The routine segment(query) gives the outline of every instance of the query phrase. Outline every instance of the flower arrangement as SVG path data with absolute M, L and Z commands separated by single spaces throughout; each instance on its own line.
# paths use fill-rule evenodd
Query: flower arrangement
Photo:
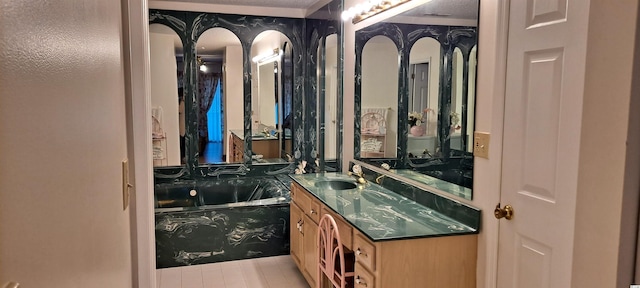
M 416 126 L 420 126 L 422 123 L 425 116 L 425 113 L 433 112 L 433 109 L 429 108 L 425 108 L 421 113 L 419 113 L 415 111 L 409 113 L 409 117 L 408 121 L 411 127 Z
M 422 124 L 423 114 L 414 111 L 409 113 L 409 123 L 411 127 L 416 126 L 418 126 Z

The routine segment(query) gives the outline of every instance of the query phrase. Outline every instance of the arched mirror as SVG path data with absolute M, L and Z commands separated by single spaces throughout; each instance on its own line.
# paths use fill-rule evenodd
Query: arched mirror
M 407 153 L 409 158 L 430 158 L 435 157 L 440 148 L 440 142 L 438 138 L 438 122 L 440 78 L 441 45 L 436 39 L 428 37 L 424 37 L 415 42 L 410 52 L 408 72 L 409 94 L 408 106 L 409 110 L 409 132 L 407 142 Z
M 475 124 L 474 122 L 475 118 L 475 97 L 477 62 L 477 45 L 474 45 L 470 52 L 468 64 L 469 68 L 468 79 L 468 91 L 467 106 L 465 110 L 467 114 L 466 119 L 466 134 L 467 142 L 466 152 L 473 153 L 473 135 Z
M 185 129 L 184 106 L 179 103 L 184 103 L 183 86 L 183 48 L 182 43 L 177 33 L 167 26 L 160 24 L 150 24 L 149 29 L 150 51 L 150 69 L 152 120 L 152 137 L 153 163 L 154 167 L 169 166 L 178 166 L 185 163 L 185 156 L 184 137 Z
M 376 36 L 367 41 L 363 49 L 362 56 L 361 103 L 361 133 L 360 154 L 361 158 L 395 158 L 397 154 L 398 116 L 397 112 L 398 102 L 398 49 L 391 39 L 385 36 Z
M 269 30 L 257 35 L 251 46 L 252 68 L 251 88 L 252 102 L 252 125 L 251 129 L 252 149 L 252 161 L 256 163 L 275 163 L 288 161 L 292 156 L 292 129 L 293 65 L 292 52 L 294 48 L 289 38 L 279 31 Z
M 321 110 L 320 104 L 318 108 L 319 113 L 324 113 L 324 125 L 325 129 L 324 138 L 324 160 L 337 160 L 337 141 L 339 129 L 337 125 L 338 121 L 337 108 L 338 100 L 338 57 L 337 34 L 332 34 L 325 37 L 324 41 L 320 41 L 318 52 L 317 70 L 319 82 L 318 96 L 319 101 L 325 101 Z M 321 121 L 322 117 L 318 117 L 318 121 Z M 317 127 L 321 127 L 320 123 L 317 123 Z
M 243 113 L 242 88 L 242 49 L 240 39 L 232 32 L 223 28 L 211 28 L 202 33 L 196 42 L 198 71 L 196 84 L 197 126 L 197 148 L 199 153 L 198 163 L 204 164 L 230 162 L 228 163 L 241 162 L 227 156 L 231 131 L 237 130 L 242 131 Z
M 449 115 L 450 121 L 450 130 L 449 134 L 450 138 L 450 148 L 453 150 L 466 150 L 465 143 L 467 139 L 464 139 L 462 134 L 463 128 L 461 120 L 464 112 L 464 108 L 468 104 L 464 101 L 466 97 L 465 93 L 467 87 L 464 86 L 465 82 L 464 67 L 465 63 L 464 56 L 460 48 L 456 47 L 453 52 L 451 63 L 452 69 L 451 100 L 451 107 Z

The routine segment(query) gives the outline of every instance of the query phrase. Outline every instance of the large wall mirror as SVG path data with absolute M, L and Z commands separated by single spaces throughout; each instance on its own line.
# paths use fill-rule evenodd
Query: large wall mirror
M 265 163 L 284 162 L 292 158 L 292 111 L 293 75 L 292 54 L 293 48 L 290 39 L 281 32 L 271 30 L 260 33 L 254 40 L 251 48 L 252 70 L 252 153 L 252 161 L 259 163 Z
M 343 24 L 340 18 L 344 1 L 334 0 L 323 6 L 307 17 L 307 31 L 306 36 L 308 48 L 306 52 L 308 59 L 307 69 L 309 73 L 307 91 L 305 117 L 316 122 L 307 121 L 309 133 L 306 140 L 312 148 L 307 151 L 308 157 L 313 158 L 318 166 L 318 171 L 339 171 L 342 157 L 342 135 L 343 63 L 342 59 L 343 51 Z
M 305 172 L 321 171 L 324 160 L 341 158 L 342 46 L 342 23 L 339 19 L 343 0 L 333 0 L 307 18 L 271 17 L 183 11 L 149 10 L 149 18 L 151 34 L 152 74 L 155 83 L 167 85 L 152 88 L 154 95 L 153 106 L 162 108 L 154 109 L 154 121 L 158 123 L 154 128 L 153 143 L 156 178 L 201 178 L 223 174 L 248 175 L 292 173 L 303 163 L 307 163 Z M 326 115 L 330 137 L 318 136 L 318 108 Z M 318 76 L 315 72 L 322 66 L 322 95 L 318 94 Z M 322 43 L 322 61 L 318 61 L 318 43 Z M 326 153 L 318 147 L 321 142 L 330 148 Z M 328 108 L 318 106 L 319 102 Z
M 362 50 L 362 75 L 360 79 L 361 89 L 361 133 L 360 158 L 396 158 L 397 154 L 398 116 L 398 70 L 399 66 L 398 59 L 398 47 L 388 36 L 378 35 L 367 41 Z
M 324 43 L 321 42 L 318 48 L 318 58 L 319 68 L 317 72 L 318 79 L 324 79 L 324 83 L 320 82 L 317 96 L 319 100 L 323 98 L 324 109 L 320 109 L 320 104 L 317 111 L 324 111 L 324 117 L 318 117 L 318 127 L 321 127 L 320 123 L 323 122 L 325 127 L 324 140 L 324 161 L 336 161 L 338 153 L 337 140 L 339 136 L 337 132 L 338 130 L 338 116 L 337 112 L 339 79 L 338 78 L 338 34 L 331 34 L 326 37 Z
M 185 128 L 183 83 L 182 79 L 184 66 L 182 41 L 176 32 L 167 26 L 160 24 L 153 24 L 149 26 L 150 37 L 150 70 L 152 118 L 152 131 L 153 163 L 154 167 L 171 166 L 178 166 L 185 163 L 185 149 L 184 144 Z
M 156 84 L 168 84 L 153 90 L 166 102 L 155 101 L 153 105 L 161 108 L 154 109 L 154 121 L 158 123 L 154 129 L 154 154 L 157 176 L 165 178 L 178 177 L 200 178 L 215 175 L 219 173 L 245 175 L 249 170 L 253 173 L 291 173 L 295 165 L 305 160 L 305 129 L 302 105 L 304 89 L 303 58 L 305 19 L 159 10 L 150 10 L 149 17 L 151 34 L 152 74 Z M 284 164 L 251 169 L 247 166 L 261 163 Z M 169 65 L 158 67 L 160 54 Z M 156 47 L 158 43 L 163 43 L 164 47 Z
M 355 106 L 356 110 L 354 153 L 356 159 L 377 166 L 386 163 L 392 167 L 389 173 L 421 182 L 434 188 L 467 199 L 472 199 L 473 171 L 473 143 L 477 41 L 477 28 L 479 8 L 479 0 L 450 1 L 440 0 L 410 2 L 414 7 L 396 15 L 365 27 L 359 27 L 355 34 L 356 44 Z M 418 6 L 413 2 L 422 2 Z

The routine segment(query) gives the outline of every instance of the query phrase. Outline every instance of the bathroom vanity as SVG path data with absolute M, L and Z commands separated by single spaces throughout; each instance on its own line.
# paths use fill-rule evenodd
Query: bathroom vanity
M 258 135 L 254 135 L 252 140 L 253 140 L 252 150 L 254 154 L 263 156 L 260 158 L 269 159 L 275 159 L 280 158 L 279 151 L 280 139 L 274 136 Z M 231 162 L 242 162 L 244 154 L 244 136 L 242 136 L 242 131 L 232 131 L 230 138 L 229 145 L 230 145 L 229 149 L 231 157 Z M 291 139 L 289 137 L 285 139 L 285 151 L 291 151 Z
M 355 287 L 476 287 L 477 229 L 406 198 L 387 189 L 370 182 L 359 184 L 354 179 L 343 174 L 325 173 L 291 176 L 294 181 L 291 186 L 290 222 L 291 240 L 291 256 L 311 287 L 315 286 L 317 263 L 317 248 L 316 239 L 319 219 L 324 214 L 330 214 L 336 220 L 346 253 L 353 253 L 355 257 Z

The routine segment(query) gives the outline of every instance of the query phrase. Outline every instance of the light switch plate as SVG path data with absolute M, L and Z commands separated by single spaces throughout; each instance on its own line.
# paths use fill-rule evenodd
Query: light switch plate
M 122 161 L 122 180 L 123 210 L 125 210 L 128 208 L 130 199 L 130 187 L 132 186 L 129 181 L 129 170 L 128 159 L 126 159 Z
M 489 133 L 481 132 L 474 132 L 474 148 L 473 153 L 475 157 L 479 157 L 487 159 L 489 159 L 489 149 L 490 135 Z

